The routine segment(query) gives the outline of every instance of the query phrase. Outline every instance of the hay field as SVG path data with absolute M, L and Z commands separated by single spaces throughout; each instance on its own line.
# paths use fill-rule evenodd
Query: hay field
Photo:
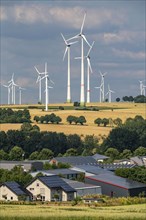
M 42 116 L 48 114 L 54 113 L 62 118 L 62 122 L 60 125 L 46 124 L 38 124 L 41 130 L 44 131 L 51 131 L 62 132 L 66 134 L 76 134 L 84 136 L 90 134 L 88 135 L 92 135 L 94 134 L 96 136 L 103 135 L 107 136 L 110 131 L 112 128 L 108 126 L 106 127 L 98 127 L 94 124 L 94 120 L 99 117 L 102 118 L 110 118 L 114 119 L 118 117 L 122 119 L 123 123 L 129 117 L 133 118 L 137 115 L 140 115 L 146 118 L 146 104 L 128 103 L 91 103 L 90 106 L 103 107 L 107 107 L 112 109 L 96 111 L 91 111 L 69 110 L 49 110 L 47 114 L 46 112 L 39 109 L 29 109 L 31 116 L 32 122 L 35 115 L 40 116 Z M 80 116 L 82 115 L 85 117 L 87 121 L 86 125 L 82 126 L 78 125 L 69 125 L 66 121 L 66 119 L 68 115 Z M 20 129 L 21 124 L 0 124 L 0 129 L 6 131 L 10 129 Z M 61 103 L 57 104 L 50 104 L 50 106 L 72 106 L 72 104 L 68 104 Z
M 113 219 L 118 220 L 135 219 L 135 220 L 139 219 L 144 220 L 146 216 L 146 204 L 141 204 L 139 205 L 115 206 L 113 207 L 97 207 L 73 206 L 67 206 L 59 205 L 61 206 L 45 205 L 0 205 L 0 220 L 5 219 L 10 220 L 18 220 L 22 219 L 29 220 L 33 219 L 33 220 L 37 219 L 42 220 L 59 220 L 57 219 L 64 220 L 84 220 L 93 220 L 100 219 L 104 220 Z

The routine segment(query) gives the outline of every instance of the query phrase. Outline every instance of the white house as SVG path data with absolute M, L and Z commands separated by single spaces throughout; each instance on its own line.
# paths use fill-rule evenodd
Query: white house
M 31 194 L 24 189 L 16 182 L 12 181 L 13 182 L 6 182 L 1 184 L 0 187 L 0 200 L 5 201 L 11 201 L 26 200 L 30 200 Z
M 69 201 L 73 200 L 76 196 L 76 190 L 74 189 L 68 184 L 64 181 L 58 176 L 56 175 L 52 175 L 54 176 L 43 176 L 35 178 L 26 188 L 33 196 L 32 195 L 33 200 L 50 201 Z

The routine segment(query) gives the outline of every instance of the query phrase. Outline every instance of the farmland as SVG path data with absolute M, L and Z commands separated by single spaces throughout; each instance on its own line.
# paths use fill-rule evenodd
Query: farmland
M 48 114 L 54 113 L 62 118 L 62 121 L 60 125 L 48 124 L 39 124 L 41 131 L 51 131 L 62 132 L 66 134 L 73 134 L 78 133 L 76 134 L 84 136 L 87 135 L 93 135 L 98 136 L 103 135 L 107 136 L 111 129 L 113 129 L 109 126 L 105 127 L 98 127 L 94 124 L 94 120 L 99 117 L 102 118 L 113 118 L 111 119 L 121 118 L 123 122 L 129 117 L 133 118 L 137 115 L 140 115 L 146 118 L 146 104 L 128 103 L 91 103 L 90 106 L 96 107 L 100 109 L 99 111 L 93 111 L 81 110 L 83 111 L 78 110 L 74 110 L 72 104 L 68 104 L 61 103 L 57 104 L 51 104 L 50 109 L 48 112 Z M 73 125 L 75 124 L 69 125 L 66 120 L 66 119 L 68 115 L 80 116 L 82 115 L 86 118 L 87 122 L 84 126 L 81 127 L 80 125 Z M 30 109 L 32 108 L 29 109 L 31 115 L 31 119 L 34 123 L 33 118 L 35 115 L 39 116 L 43 116 L 47 113 L 38 108 L 44 106 L 34 105 L 33 106 L 37 108 Z M 0 126 L 1 130 L 8 131 L 6 130 L 13 129 L 20 129 L 21 125 L 22 124 L 1 124 Z M 66 109 L 64 110 L 60 110 L 56 107 L 61 106 L 62 106 Z M 18 110 L 20 106 L 16 106 L 14 108 Z M 27 106 L 21 106 L 22 108 L 25 107 L 29 107 Z M 7 107 L 5 106 L 0 106 L 3 107 Z M 14 106 L 11 106 L 12 109 Z
M 52 205 L 12 205 L 8 204 L 10 205 L 0 205 L 0 211 L 1 215 L 0 220 L 4 219 L 7 220 L 18 220 L 22 219 L 29 220 L 50 220 L 59 220 L 57 219 L 64 220 L 75 220 L 73 219 L 80 220 L 93 220 L 100 219 L 104 220 L 111 219 L 117 220 L 136 219 L 141 219 L 141 220 L 145 219 L 146 215 L 146 204 L 130 205 L 119 206 L 109 207 L 100 207 L 70 206 L 66 206 L 62 205 L 58 206 Z

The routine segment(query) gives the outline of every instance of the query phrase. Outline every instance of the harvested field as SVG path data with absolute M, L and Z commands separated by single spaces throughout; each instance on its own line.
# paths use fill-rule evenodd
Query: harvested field
M 116 119 L 117 117 L 121 118 L 123 122 L 129 117 L 133 118 L 137 115 L 140 115 L 146 118 L 146 104 L 128 103 L 91 103 L 90 106 L 95 106 L 103 109 L 99 111 L 71 110 L 60 110 L 56 109 L 54 110 L 52 109 L 47 112 L 43 111 L 40 109 L 29 109 L 31 116 L 32 122 L 35 115 L 40 116 L 42 116 L 48 114 L 54 113 L 62 118 L 62 122 L 60 125 L 46 124 L 38 124 L 38 125 L 42 131 L 51 131 L 62 132 L 66 134 L 75 134 L 83 135 L 83 136 L 88 134 L 90 135 L 94 134 L 96 136 L 103 135 L 107 136 L 110 131 L 112 128 L 108 126 L 106 127 L 98 127 L 94 124 L 94 120 L 99 117 L 102 118 L 109 118 Z M 82 115 L 86 118 L 87 122 L 84 126 L 78 125 L 69 125 L 66 120 L 67 116 L 69 116 L 70 115 L 76 116 L 80 116 Z M 20 129 L 21 124 L 0 124 L 0 129 L 6 131 L 10 129 Z M 67 106 L 71 107 L 73 105 L 71 104 L 67 104 L 61 103 L 59 104 L 52 104 L 49 106 L 53 107 L 62 106 L 68 107 Z M 16 109 L 20 107 L 21 106 L 16 106 L 15 105 Z M 37 107 L 40 105 L 34 105 Z M 28 106 L 24 106 L 22 107 L 26 107 Z M 0 106 L 3 107 L 5 106 Z

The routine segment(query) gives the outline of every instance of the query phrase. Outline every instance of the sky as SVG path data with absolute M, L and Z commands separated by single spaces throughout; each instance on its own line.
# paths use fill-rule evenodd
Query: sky
M 30 1 L 0 0 L 1 39 L 0 44 L 0 100 L 1 104 L 7 103 L 7 89 L 1 85 L 6 84 L 11 78 L 13 72 L 15 83 L 27 89 L 22 92 L 22 103 L 29 104 L 34 104 L 38 102 L 39 88 L 36 82 L 37 78 L 37 73 L 33 67 L 36 66 L 43 73 L 45 62 L 47 62 L 49 75 L 54 83 L 53 88 L 49 90 L 49 99 L 50 103 L 55 103 L 66 102 L 67 90 L 67 57 L 63 60 L 65 45 L 61 36 L 62 32 L 67 39 L 79 33 L 85 12 L 87 13 L 83 31 L 90 44 L 95 41 L 94 46 L 90 54 L 93 73 L 90 76 L 91 102 L 99 102 L 99 90 L 94 88 L 100 85 L 101 79 L 99 72 L 107 72 L 105 79 L 105 93 L 107 93 L 107 88 L 109 83 L 111 89 L 116 92 L 112 96 L 112 102 L 118 97 L 122 97 L 128 95 L 136 96 L 140 94 L 139 80 L 146 80 L 146 68 L 145 64 L 146 58 L 146 0 L 90 0 L 73 0 L 62 0 L 58 1 L 54 0 Z M 74 58 L 81 55 L 80 39 L 79 42 L 71 46 L 71 95 L 72 101 L 80 101 L 80 94 L 81 72 L 80 61 Z M 43 102 L 45 102 L 45 81 L 42 81 L 42 87 Z M 85 97 L 86 95 L 87 64 L 85 59 Z M 84 54 L 87 54 L 89 47 L 84 43 Z M 16 103 L 18 103 L 19 92 L 16 87 Z

